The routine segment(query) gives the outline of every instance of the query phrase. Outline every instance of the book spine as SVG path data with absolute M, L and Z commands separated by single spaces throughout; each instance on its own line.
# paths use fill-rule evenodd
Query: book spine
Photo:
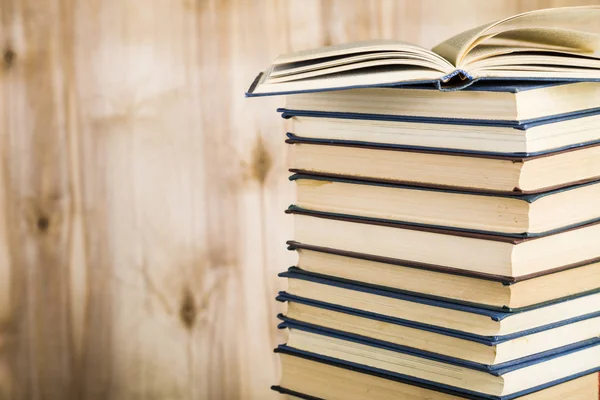
M 443 91 L 457 91 L 465 88 L 475 83 L 478 79 L 470 74 L 466 71 L 461 69 L 457 69 L 451 73 L 444 76 L 437 81 L 436 82 L 436 86 L 438 90 Z

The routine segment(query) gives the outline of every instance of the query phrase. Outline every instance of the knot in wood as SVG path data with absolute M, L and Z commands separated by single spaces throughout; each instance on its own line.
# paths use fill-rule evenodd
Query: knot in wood
M 36 225 L 38 230 L 43 233 L 47 232 L 49 228 L 50 224 L 50 220 L 48 216 L 42 215 L 38 217 Z
M 263 186 L 265 182 L 273 163 L 273 161 L 262 136 L 258 134 L 257 140 L 253 149 L 251 159 L 251 169 L 252 177 L 256 180 Z
M 16 58 L 16 54 L 13 49 L 9 46 L 7 47 L 6 47 L 3 53 L 3 62 L 5 69 L 10 69 L 14 63 L 14 61 Z
M 179 315 L 182 322 L 187 329 L 191 330 L 195 323 L 196 318 L 197 314 L 197 309 L 194 298 L 188 288 L 184 292 L 180 308 Z

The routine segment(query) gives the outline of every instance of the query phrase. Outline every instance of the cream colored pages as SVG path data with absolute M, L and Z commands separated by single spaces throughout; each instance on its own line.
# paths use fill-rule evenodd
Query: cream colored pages
M 276 94 L 306 91 L 322 91 L 326 89 L 341 88 L 379 86 L 388 85 L 392 82 L 418 82 L 435 80 L 440 78 L 441 74 L 439 71 L 425 68 L 405 68 L 396 68 L 392 65 L 386 65 L 375 71 L 366 72 L 361 69 L 356 70 L 352 69 L 347 71 L 335 74 L 327 74 L 323 76 L 317 76 L 309 79 L 295 80 L 278 83 L 270 83 L 268 79 L 268 73 L 263 74 L 260 80 L 254 89 L 252 93 L 261 95 L 266 94 Z
M 433 51 L 404 42 L 391 40 L 378 40 L 344 44 L 302 51 L 279 56 L 250 90 L 253 95 L 282 94 L 311 91 L 319 91 L 442 81 L 449 86 L 460 87 L 477 78 L 526 79 L 549 79 L 600 80 L 600 6 L 582 6 L 533 11 L 481 26 L 459 34 L 435 47 Z M 457 69 L 465 71 L 467 77 L 457 73 Z
M 570 52 L 575 48 L 579 54 L 588 54 L 591 56 L 600 56 L 600 34 L 583 31 L 552 28 L 519 28 L 501 32 L 486 40 L 486 44 L 497 45 L 517 44 L 524 47 L 534 47 L 544 49 Z
M 280 65 L 276 65 L 270 73 L 271 79 L 277 79 L 319 70 L 327 69 L 359 64 L 373 61 L 382 62 L 387 60 L 390 64 L 400 60 L 427 63 L 436 69 L 440 69 L 440 64 L 436 59 L 436 63 L 431 61 L 431 57 L 426 54 L 422 54 L 400 51 L 388 52 L 381 52 L 367 53 L 355 55 L 350 55 L 343 57 L 337 57 L 316 63 L 310 62 L 304 62 Z M 454 68 L 450 64 L 446 62 L 449 68 Z
M 535 43 L 542 50 L 548 47 L 562 47 L 578 53 L 596 54 L 599 50 L 600 20 L 600 6 L 581 6 L 539 10 L 533 11 L 481 26 L 457 35 L 434 47 L 433 51 L 458 67 L 464 66 L 463 60 L 468 52 L 475 48 L 478 44 L 487 42 L 496 36 L 504 34 L 506 38 L 520 42 Z
M 332 46 L 288 54 L 277 57 L 270 69 L 266 71 L 252 93 L 259 94 L 316 90 L 349 87 L 387 85 L 396 82 L 415 82 L 436 80 L 453 71 L 454 67 L 440 56 L 424 48 L 399 41 L 380 40 Z
M 371 41 L 366 41 L 342 44 L 313 49 L 286 54 L 278 56 L 273 62 L 275 68 L 284 64 L 290 64 L 316 60 L 326 58 L 347 56 L 381 52 L 403 52 L 415 54 L 420 54 L 431 60 L 437 60 L 444 65 L 448 62 L 440 56 L 425 48 L 412 44 L 395 40 L 373 40 Z
M 333 74 L 343 73 L 349 71 L 361 70 L 361 69 L 378 67 L 393 68 L 398 67 L 398 69 L 403 68 L 409 69 L 410 68 L 422 67 L 422 69 L 439 71 L 436 77 L 449 72 L 436 64 L 426 60 L 411 58 L 385 58 L 387 59 L 365 61 L 331 67 L 324 69 L 320 69 L 299 73 L 289 76 L 277 77 L 273 78 L 273 73 L 269 79 L 269 83 L 280 83 L 301 80 L 301 79 L 314 78 L 325 75 L 330 76 Z
M 531 48 L 520 46 L 519 47 L 507 46 L 479 45 L 472 50 L 465 56 L 464 63 L 469 66 L 469 71 L 480 66 L 496 65 L 509 65 L 514 66 L 532 64 L 560 65 L 591 68 L 598 68 L 600 65 L 600 57 L 596 56 L 582 57 L 578 53 L 570 51 L 546 50 L 542 53 L 538 54 L 532 53 Z M 529 54 L 521 54 L 525 52 Z M 496 57 L 501 55 L 503 57 Z

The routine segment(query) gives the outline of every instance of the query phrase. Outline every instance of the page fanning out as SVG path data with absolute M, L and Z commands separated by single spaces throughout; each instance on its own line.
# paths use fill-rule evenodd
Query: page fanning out
M 547 49 L 551 51 L 562 51 L 581 54 L 592 57 L 600 56 L 600 34 L 576 30 L 572 30 L 552 28 L 520 28 L 501 32 L 486 41 L 486 44 L 497 45 L 503 45 L 505 41 L 512 41 L 512 44 L 521 43 L 525 46 L 530 46 L 534 45 L 542 49 Z
M 363 53 L 393 51 L 406 51 L 422 53 L 431 53 L 431 51 L 422 47 L 407 43 L 395 40 L 371 40 L 330 46 L 306 50 L 280 55 L 273 61 L 273 65 L 278 65 L 295 63 L 326 58 L 353 55 Z
M 537 29 L 549 29 L 555 32 L 565 31 L 574 32 L 582 32 L 581 38 L 589 43 L 594 42 L 588 40 L 590 36 L 600 34 L 600 6 L 581 6 L 579 7 L 569 7 L 539 10 L 528 12 L 476 28 L 459 34 L 445 41 L 433 48 L 434 52 L 440 55 L 456 66 L 460 66 L 466 54 L 480 43 L 486 41 L 503 32 L 512 31 L 519 31 L 524 34 L 524 39 L 528 41 L 538 39 L 543 35 L 533 33 Z M 548 44 L 552 39 L 545 36 L 541 44 Z M 527 34 L 523 29 L 529 30 Z
M 419 62 L 427 63 L 428 67 L 444 71 L 448 70 L 448 68 L 440 68 L 439 63 L 435 63 L 431 61 L 431 57 L 421 54 L 398 51 L 393 52 L 386 52 L 366 53 L 355 55 L 350 55 L 343 57 L 335 57 L 323 59 L 319 62 L 301 62 L 276 66 L 272 70 L 269 75 L 270 81 L 274 83 L 274 79 L 293 75 L 298 80 L 298 74 L 319 70 L 328 70 L 342 66 L 358 66 L 358 64 L 372 61 L 385 62 L 394 63 L 401 60 L 408 64 L 420 65 Z M 448 67 L 453 68 L 450 64 L 446 63 Z

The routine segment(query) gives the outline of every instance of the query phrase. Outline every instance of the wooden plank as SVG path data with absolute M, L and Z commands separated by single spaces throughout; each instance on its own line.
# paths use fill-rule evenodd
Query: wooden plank
M 235 294 L 238 298 L 237 311 L 229 315 L 240 335 L 239 353 L 241 360 L 237 368 L 229 368 L 238 374 L 241 398 L 254 399 L 269 399 L 277 396 L 268 389 L 278 378 L 278 362 L 271 350 L 282 340 L 278 335 L 276 314 L 280 308 L 273 299 L 283 283 L 275 277 L 277 273 L 292 264 L 294 255 L 286 250 L 285 239 L 291 233 L 291 220 L 282 213 L 293 200 L 293 186 L 287 180 L 287 160 L 283 122 L 274 111 L 282 99 L 262 99 L 254 102 L 243 98 L 243 93 L 258 71 L 265 67 L 262 60 L 271 60 L 287 43 L 283 14 L 287 12 L 285 4 L 278 1 L 263 1 L 258 10 L 254 2 L 236 1 L 232 2 L 215 2 L 197 10 L 201 18 L 199 36 L 205 40 L 200 52 L 201 68 L 200 92 L 210 94 L 221 92 L 224 80 L 229 85 L 226 92 L 204 103 L 200 110 L 203 120 L 203 131 L 209 133 L 205 138 L 210 152 L 206 152 L 207 181 L 211 188 L 210 213 L 221 218 L 216 224 L 230 223 L 230 232 L 223 236 L 220 251 L 225 251 L 228 246 L 233 246 L 238 252 L 233 273 L 239 279 Z M 236 202 L 227 207 L 222 201 Z M 231 298 L 234 293 L 223 294 Z M 223 375 L 223 370 L 216 373 Z
M 3 196 L 2 211 L 5 215 L 3 230 L 4 250 L 2 267 L 10 285 L 3 308 L 6 312 L 2 325 L 3 358 L 10 381 L 3 387 L 4 397 L 14 399 L 61 398 L 72 391 L 75 379 L 73 338 L 70 323 L 71 292 L 70 287 L 71 267 L 70 263 L 74 232 L 72 228 L 78 211 L 71 188 L 75 184 L 71 175 L 69 142 L 77 133 L 71 121 L 71 88 L 65 76 L 70 71 L 69 58 L 62 57 L 72 50 L 72 36 L 62 28 L 71 24 L 72 14 L 60 8 L 56 2 L 29 1 L 4 1 L 2 5 L 4 59 L 2 75 L 3 102 L 1 147 Z
M 104 254 L 106 262 L 98 279 L 105 281 L 109 295 L 110 348 L 107 368 L 110 383 L 107 397 L 115 399 L 144 398 L 242 398 L 239 369 L 245 329 L 238 318 L 241 303 L 240 260 L 239 194 L 235 180 L 235 158 L 230 157 L 232 131 L 227 116 L 216 117 L 225 110 L 211 108 L 227 101 L 227 89 L 211 87 L 215 74 L 206 82 L 203 74 L 216 72 L 199 68 L 201 53 L 205 48 L 219 48 L 215 61 L 228 57 L 227 37 L 207 38 L 203 30 L 208 22 L 197 11 L 194 4 L 154 0 L 139 8 L 132 2 L 126 3 L 97 1 L 82 14 L 81 34 L 89 33 L 86 41 L 92 41 L 98 32 L 100 39 L 95 47 L 80 48 L 76 59 L 81 71 L 97 71 L 91 82 L 83 75 L 78 77 L 83 105 L 82 150 L 85 163 L 82 167 L 90 182 L 84 191 L 89 207 L 98 210 L 98 223 L 106 226 L 106 231 L 90 232 L 90 241 L 97 244 L 97 255 Z M 94 397 L 91 379 L 86 397 Z

